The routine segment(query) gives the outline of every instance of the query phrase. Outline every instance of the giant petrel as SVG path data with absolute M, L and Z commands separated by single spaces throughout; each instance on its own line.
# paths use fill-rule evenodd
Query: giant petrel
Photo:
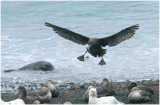
M 104 65 L 106 64 L 104 60 L 103 61 L 103 57 L 106 53 L 106 49 L 101 48 L 107 46 L 111 47 L 117 45 L 123 41 L 125 41 L 125 40 L 130 38 L 134 35 L 136 30 L 139 29 L 139 25 L 134 25 L 122 30 L 119 32 L 113 35 L 107 37 L 101 38 L 90 38 L 85 36 L 69 30 L 52 24 L 47 22 L 45 22 L 45 25 L 49 27 L 53 28 L 53 29 L 58 35 L 74 42 L 80 44 L 84 45 L 88 44 L 88 47 L 86 53 L 81 56 L 77 57 L 77 59 L 81 60 L 79 61 L 84 61 L 84 56 L 88 51 L 92 56 L 96 57 L 99 56 L 97 57 L 102 57 L 101 62 L 100 60 L 99 65 Z

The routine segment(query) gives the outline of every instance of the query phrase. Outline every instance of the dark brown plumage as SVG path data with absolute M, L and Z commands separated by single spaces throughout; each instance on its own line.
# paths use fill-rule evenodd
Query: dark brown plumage
M 23 86 L 19 86 L 19 88 L 17 92 L 16 91 L 15 95 L 19 95 L 19 98 L 23 100 L 25 103 L 26 104 L 31 104 L 35 101 L 37 100 L 41 102 L 42 103 L 50 102 L 49 101 L 51 97 L 52 97 L 50 92 L 47 88 L 43 87 L 41 88 L 37 91 L 32 92 L 28 93 L 27 92 L 26 88 Z M 51 96 L 48 96 L 49 95 Z
M 131 90 L 131 91 L 128 96 L 128 98 L 129 102 L 134 103 L 140 103 L 150 101 L 152 100 L 152 96 L 153 94 L 146 90 L 141 89 L 138 87 L 133 87 Z
M 107 78 L 104 78 L 100 84 L 98 85 L 100 86 L 95 87 L 97 91 L 97 97 L 111 96 L 113 96 L 115 93 L 114 88 L 112 84 L 112 82 L 111 84 Z M 88 102 L 89 98 L 89 91 L 91 88 L 95 88 L 93 86 L 89 86 L 84 95 L 85 96 L 83 96 L 85 101 Z
M 45 85 L 44 83 L 44 87 L 47 87 L 50 91 L 52 95 L 52 97 L 58 97 L 60 93 L 60 89 L 59 91 L 58 87 L 55 86 L 55 84 L 58 83 L 52 80 L 48 80 L 50 79 L 46 80 Z
M 136 87 L 140 88 L 138 89 L 140 90 L 146 91 L 151 94 L 149 96 L 151 97 L 154 93 L 154 92 L 151 88 L 142 86 L 136 86 L 138 85 L 134 82 L 133 82 L 129 84 L 127 91 L 126 90 L 127 96 L 128 96 L 131 91 L 132 88 Z
M 122 42 L 130 38 L 134 35 L 136 30 L 139 29 L 139 25 L 134 25 L 123 30 L 113 35 L 103 38 L 90 38 L 80 34 L 74 32 L 64 28 L 51 24 L 47 22 L 45 22 L 45 25 L 49 27 L 53 28 L 53 29 L 56 33 L 62 37 L 70 40 L 78 44 L 80 44 L 84 45 L 88 44 L 88 46 L 87 50 L 85 54 L 77 58 L 81 61 L 84 61 L 84 56 L 87 52 L 88 51 L 92 56 L 96 57 L 99 56 L 97 57 L 102 57 L 102 59 L 99 64 L 102 65 L 106 64 L 104 60 L 103 59 L 104 54 L 106 54 L 106 49 L 101 48 L 107 46 L 111 47 L 117 45 Z
M 72 41 L 76 43 L 84 45 L 88 43 L 89 39 L 89 38 L 79 34 L 71 31 L 67 29 L 63 28 L 60 27 L 46 22 L 45 25 L 49 27 L 53 28 L 53 29 L 56 33 L 62 37 L 63 37 Z

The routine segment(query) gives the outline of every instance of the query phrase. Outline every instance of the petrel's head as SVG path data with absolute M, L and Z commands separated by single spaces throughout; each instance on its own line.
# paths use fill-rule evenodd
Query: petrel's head
M 132 88 L 137 86 L 138 85 L 134 82 L 132 82 L 128 87 L 129 90 L 133 89 Z
M 89 95 L 95 97 L 97 96 L 97 93 L 96 88 L 91 88 L 89 91 Z

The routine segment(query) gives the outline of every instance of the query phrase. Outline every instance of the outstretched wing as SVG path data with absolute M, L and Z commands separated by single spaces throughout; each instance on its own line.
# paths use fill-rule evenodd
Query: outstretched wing
M 137 24 L 138 25 L 134 25 L 123 30 L 111 36 L 99 39 L 100 42 L 103 47 L 107 46 L 108 44 L 109 46 L 110 47 L 114 46 L 122 42 L 123 41 L 124 41 L 130 38 L 134 35 L 136 30 L 139 29 L 139 25 Z
M 53 28 L 53 29 L 56 33 L 62 37 L 70 40 L 76 43 L 84 45 L 88 43 L 89 39 L 88 37 L 81 35 L 77 33 L 71 31 L 67 29 L 54 25 L 47 22 L 45 22 L 45 26 L 47 26 Z

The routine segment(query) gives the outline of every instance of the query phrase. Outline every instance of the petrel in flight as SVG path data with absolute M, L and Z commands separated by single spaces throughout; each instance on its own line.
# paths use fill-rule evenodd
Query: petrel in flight
M 79 44 L 85 45 L 88 44 L 88 47 L 86 53 L 81 56 L 77 57 L 77 59 L 81 60 L 79 61 L 84 61 L 84 56 L 88 51 L 92 56 L 96 57 L 99 56 L 97 57 L 102 57 L 101 62 L 100 60 L 99 65 L 104 65 L 106 64 L 104 60 L 103 61 L 103 57 L 106 53 L 106 49 L 101 48 L 107 46 L 111 47 L 117 45 L 123 41 L 124 41 L 130 38 L 134 35 L 136 30 L 139 29 L 139 25 L 134 25 L 122 30 L 119 32 L 113 35 L 107 37 L 101 38 L 90 38 L 85 36 L 69 30 L 52 24 L 47 22 L 45 22 L 45 25 L 49 27 L 53 28 L 53 29 L 55 32 L 56 33 L 60 36 L 67 39 Z

